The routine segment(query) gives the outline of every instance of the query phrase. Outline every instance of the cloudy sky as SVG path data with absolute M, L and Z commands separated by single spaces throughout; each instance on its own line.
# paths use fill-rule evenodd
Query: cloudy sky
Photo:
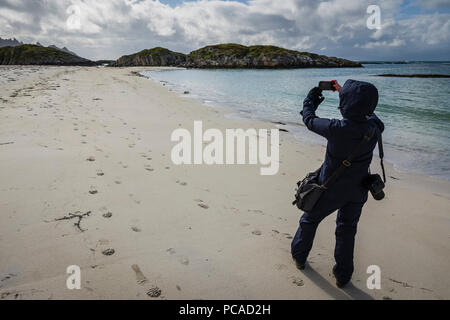
M 45 45 L 54 44 L 61 47 L 66 46 L 80 55 L 92 59 L 116 59 L 122 55 L 161 45 L 176 51 L 187 53 L 204 45 L 230 42 L 246 44 L 270 44 L 297 50 L 360 60 L 450 60 L 450 0 L 256 0 L 226 1 L 204 0 L 5 0 L 0 0 L 0 37 L 5 38 L 15 37 L 19 40 L 29 43 L 38 41 Z M 369 29 L 366 22 L 370 15 L 366 12 L 369 5 L 379 5 L 381 14 L 381 29 Z

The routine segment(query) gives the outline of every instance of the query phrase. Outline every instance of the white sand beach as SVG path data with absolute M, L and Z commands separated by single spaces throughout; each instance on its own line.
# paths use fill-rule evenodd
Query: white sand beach
M 290 242 L 297 228 L 301 212 L 292 205 L 295 183 L 308 172 L 317 168 L 323 159 L 325 147 L 296 140 L 290 133 L 280 132 L 280 170 L 276 176 L 260 176 L 260 165 L 174 165 L 171 160 L 171 133 L 178 128 L 192 129 L 195 120 L 202 120 L 205 128 L 275 128 L 275 124 L 224 117 L 228 110 L 209 107 L 194 99 L 171 92 L 160 84 L 134 74 L 144 68 L 28 67 L 2 66 L 0 85 L 0 299 L 376 299 L 450 299 L 450 182 L 413 174 L 396 172 L 392 166 L 387 165 L 388 179 L 385 201 L 377 202 L 370 198 L 365 207 L 359 224 L 355 253 L 355 271 L 351 285 L 345 290 L 338 289 L 330 273 L 333 264 L 335 213 L 320 225 L 307 270 L 298 271 L 290 256 Z M 81 266 L 81 290 L 68 290 L 66 268 L 71 265 Z M 381 268 L 381 289 L 368 290 L 366 268 L 375 264 Z M 146 292 L 157 287 L 162 293 L 158 298 L 149 297 Z M 114 249 L 113 255 L 102 254 L 106 249 Z M 69 213 L 83 215 L 68 220 Z M 373 167 L 377 170 L 378 162 L 375 158 Z

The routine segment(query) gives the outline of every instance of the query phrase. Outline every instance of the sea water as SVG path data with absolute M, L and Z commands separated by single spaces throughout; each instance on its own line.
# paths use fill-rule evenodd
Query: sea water
M 450 62 L 434 63 L 384 64 L 366 64 L 364 68 L 261 70 L 214 70 L 184 69 L 149 71 L 144 71 L 143 75 L 160 82 L 173 90 L 182 93 L 189 90 L 189 96 L 201 99 L 206 104 L 218 107 L 222 106 L 237 110 L 232 116 L 286 123 L 282 127 L 293 133 L 297 138 L 307 140 L 314 143 L 325 144 L 326 140 L 308 131 L 303 124 L 299 115 L 303 101 L 309 90 L 323 80 L 337 80 L 342 86 L 348 78 L 371 82 L 378 88 L 380 97 L 376 113 L 385 124 L 386 129 L 383 135 L 386 160 L 394 164 L 397 170 L 417 172 L 450 180 L 450 78 L 401 78 L 379 77 L 375 75 L 388 73 L 393 74 L 450 74 Z M 320 106 L 317 112 L 318 116 L 330 118 L 341 118 L 338 108 L 339 98 L 337 93 L 324 91 L 325 100 Z

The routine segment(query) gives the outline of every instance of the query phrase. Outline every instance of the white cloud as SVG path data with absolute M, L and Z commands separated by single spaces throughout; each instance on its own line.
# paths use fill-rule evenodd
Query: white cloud
M 14 10 L 8 8 L 4 8 L 0 7 L 0 17 L 8 21 L 8 23 L 27 23 L 33 18 L 30 14 L 26 12 L 22 12 Z
M 379 47 L 385 47 L 383 48 L 390 47 L 398 47 L 403 46 L 405 45 L 405 41 L 400 39 L 394 39 L 391 41 L 379 41 L 369 42 L 365 44 L 361 45 L 357 44 L 355 46 L 356 48 L 360 48 L 371 49 Z
M 399 21 L 394 20 L 401 7 L 402 0 L 285 0 L 281 1 L 265 0 L 251 0 L 246 4 L 234 1 L 191 1 L 172 7 L 155 0 L 39 0 L 31 2 L 23 0 L 0 0 L 0 36 L 7 37 L 14 36 L 23 41 L 37 41 L 66 46 L 82 55 L 92 58 L 113 58 L 155 46 L 164 46 L 174 50 L 188 52 L 204 45 L 225 42 L 236 42 L 246 44 L 271 44 L 301 50 L 307 50 L 337 56 L 366 59 L 392 54 L 399 59 L 412 52 L 434 56 L 445 55 L 449 50 L 449 14 L 420 15 Z M 380 4 L 382 16 L 382 30 L 370 30 L 366 29 L 367 9 L 368 4 Z M 67 8 L 72 5 L 79 6 L 81 26 L 78 30 L 67 29 Z M 441 4 L 439 0 L 433 2 L 435 7 Z

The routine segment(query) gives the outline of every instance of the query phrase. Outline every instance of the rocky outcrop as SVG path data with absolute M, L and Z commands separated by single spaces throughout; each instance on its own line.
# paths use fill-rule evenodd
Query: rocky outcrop
M 174 52 L 165 48 L 157 47 L 156 48 L 143 50 L 143 51 L 130 55 L 123 56 L 111 65 L 117 67 L 140 66 L 180 66 L 184 64 L 186 60 L 186 56 L 181 53 Z
M 361 63 L 334 57 L 329 57 L 306 52 L 300 52 L 281 48 L 273 46 L 251 46 L 249 47 L 237 44 L 221 44 L 219 45 L 209 46 L 193 51 L 187 55 L 171 51 L 167 49 L 159 47 L 153 49 L 145 50 L 135 54 L 124 56 L 117 60 L 112 66 L 122 67 L 133 66 L 171 66 L 193 68 L 299 68 L 312 68 L 325 67 L 329 68 L 340 67 L 362 67 Z
M 9 46 L 0 48 L 0 64 L 5 65 L 53 65 L 70 66 L 74 65 L 81 66 L 96 66 L 95 62 L 82 58 L 60 50 L 54 48 L 44 47 L 36 45 L 31 45 L 27 44 L 13 47 Z
M 77 56 L 79 55 L 74 52 L 70 50 L 66 47 L 60 48 L 54 45 L 51 45 L 47 47 L 52 48 L 74 55 Z
M 329 57 L 306 52 L 300 52 L 273 46 L 251 46 L 249 47 L 237 44 L 222 44 L 218 45 L 208 46 L 192 52 L 187 57 L 184 66 L 190 68 L 317 68 L 324 67 L 328 68 L 341 67 L 363 67 L 360 63 L 344 59 L 333 57 Z
M 16 38 L 10 39 L 2 39 L 0 36 L 0 47 L 11 46 L 18 46 L 23 44 L 23 43 L 18 41 Z

